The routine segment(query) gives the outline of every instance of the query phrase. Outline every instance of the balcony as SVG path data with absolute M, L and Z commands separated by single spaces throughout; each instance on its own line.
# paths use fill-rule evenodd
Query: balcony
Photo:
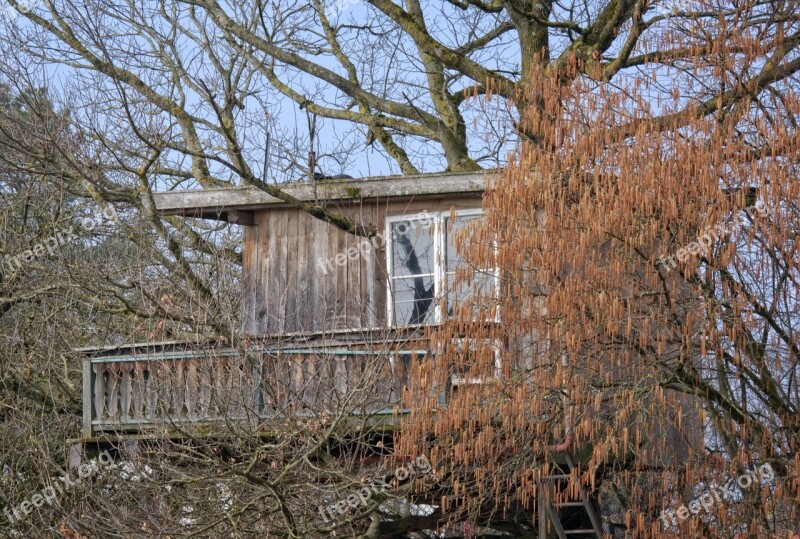
M 412 358 L 424 355 L 424 350 L 353 343 L 334 347 L 252 348 L 245 351 L 228 348 L 188 349 L 180 346 L 130 347 L 123 356 L 117 351 L 90 355 L 83 360 L 83 437 L 166 430 L 204 424 L 237 421 L 268 429 L 270 424 L 288 416 L 324 417 L 342 413 L 366 417 L 373 421 L 390 420 L 400 402 L 403 388 L 407 382 L 407 370 Z

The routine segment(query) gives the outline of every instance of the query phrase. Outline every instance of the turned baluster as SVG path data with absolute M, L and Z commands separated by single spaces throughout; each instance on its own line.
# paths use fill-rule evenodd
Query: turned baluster
M 131 377 L 131 371 L 132 365 L 128 363 L 124 363 L 119 365 L 121 372 L 120 397 L 120 414 L 123 421 L 127 421 L 130 419 L 131 389 L 132 382 Z
M 334 387 L 336 394 L 336 402 L 347 393 L 348 384 L 347 375 L 347 358 L 343 356 L 335 356 L 335 362 Z
M 186 369 L 186 386 L 185 401 L 187 418 L 191 421 L 197 420 L 196 407 L 198 399 L 198 360 L 193 360 L 188 362 Z
M 94 402 L 96 419 L 101 420 L 105 420 L 107 417 L 106 413 L 105 400 L 106 385 L 105 380 L 105 365 L 101 363 L 96 363 L 92 365 L 95 376 L 94 381 Z
M 159 379 L 158 364 L 155 362 L 148 362 L 148 370 L 146 371 L 149 375 L 145 385 L 145 399 L 146 405 L 145 416 L 149 421 L 153 421 L 156 416 L 156 409 L 158 405 L 158 391 Z
M 173 367 L 173 378 L 174 384 L 172 394 L 172 410 L 171 419 L 175 420 L 181 418 L 184 414 L 185 392 L 186 394 L 185 387 L 186 382 L 185 375 L 185 361 L 181 360 L 172 363 Z
M 118 420 L 119 418 L 118 406 L 119 400 L 119 385 L 120 381 L 119 368 L 119 364 L 106 364 L 107 382 L 107 386 L 106 390 L 107 394 L 107 406 L 108 414 L 110 419 Z
M 212 370 L 213 366 L 212 361 L 204 360 L 199 369 L 199 397 L 197 405 L 198 411 L 198 419 L 206 419 L 211 417 L 212 382 Z
M 320 356 L 314 355 L 309 355 L 306 359 L 305 395 L 304 395 L 306 404 L 309 409 L 316 410 L 319 404 L 318 397 L 319 382 L 318 373 L 318 362 L 326 360 Z
M 133 417 L 137 422 L 143 418 L 142 411 L 143 413 L 145 386 L 144 374 L 145 370 L 141 362 L 135 362 L 133 367 L 132 382 Z
M 213 386 L 214 390 L 212 395 L 213 417 L 224 417 L 227 411 L 226 388 L 228 374 L 228 362 L 223 358 L 215 358 L 213 374 Z

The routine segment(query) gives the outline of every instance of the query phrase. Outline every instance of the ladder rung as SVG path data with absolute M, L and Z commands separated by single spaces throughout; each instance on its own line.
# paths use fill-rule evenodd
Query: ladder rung
M 588 495 L 578 480 L 577 487 L 580 497 L 580 501 L 567 501 L 558 503 L 546 497 L 541 506 L 539 530 L 540 536 L 544 536 L 544 522 L 549 521 L 558 536 L 563 539 L 567 536 L 590 535 L 598 539 L 602 537 L 600 522 L 591 503 Z M 564 530 L 557 508 L 563 507 L 583 507 L 593 526 L 591 529 L 576 529 Z M 561 479 L 573 479 L 573 473 L 545 475 L 540 481 L 546 481 L 550 484 L 549 488 L 558 490 L 553 481 Z M 570 454 L 566 452 L 566 460 L 569 471 L 574 471 L 575 464 Z

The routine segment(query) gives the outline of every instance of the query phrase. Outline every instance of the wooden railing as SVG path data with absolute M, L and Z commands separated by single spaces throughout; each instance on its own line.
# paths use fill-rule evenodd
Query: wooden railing
M 290 350 L 249 352 L 245 354 L 230 349 L 198 352 L 176 352 L 137 356 L 115 356 L 84 359 L 83 385 L 84 403 L 84 435 L 88 437 L 102 431 L 135 431 L 172 424 L 200 423 L 237 420 L 263 422 L 287 413 L 315 415 L 347 410 L 355 414 L 383 412 L 387 413 L 399 402 L 406 379 L 406 369 L 412 357 L 425 352 L 375 352 L 367 350 Z

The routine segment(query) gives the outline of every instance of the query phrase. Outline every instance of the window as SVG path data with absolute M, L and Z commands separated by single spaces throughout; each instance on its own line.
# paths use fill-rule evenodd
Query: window
M 389 326 L 411 326 L 429 323 L 438 323 L 453 313 L 453 306 L 466 300 L 478 289 L 483 295 L 496 294 L 499 283 L 497 268 L 485 268 L 476 270 L 473 283 L 455 282 L 457 269 L 466 267 L 466 261 L 455 250 L 455 236 L 480 216 L 481 210 L 465 210 L 456 213 L 454 219 L 449 212 L 430 213 L 426 212 L 410 216 L 391 217 L 387 219 L 387 265 L 389 273 Z

